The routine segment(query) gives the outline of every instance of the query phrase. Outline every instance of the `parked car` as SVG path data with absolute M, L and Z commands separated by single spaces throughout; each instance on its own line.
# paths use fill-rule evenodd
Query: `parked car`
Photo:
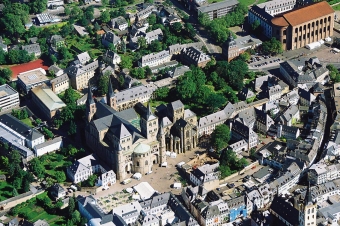
M 228 188 L 232 188 L 235 187 L 235 184 L 233 183 L 227 185 Z

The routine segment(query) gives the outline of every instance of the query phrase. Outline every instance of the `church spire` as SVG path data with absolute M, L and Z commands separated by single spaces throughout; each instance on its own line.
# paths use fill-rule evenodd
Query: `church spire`
M 149 120 L 150 116 L 154 115 L 153 114 L 151 108 L 150 102 L 148 102 L 147 111 L 147 116 L 146 114 L 147 118 L 146 116 L 147 120 Z
M 112 98 L 114 95 L 115 94 L 113 90 L 111 81 L 111 77 L 110 75 L 108 86 L 108 95 L 107 93 L 108 97 L 108 98 Z
M 305 201 L 304 205 L 306 206 L 308 205 L 312 205 L 313 203 L 311 191 L 310 186 L 310 181 L 308 181 L 307 191 L 306 192 Z
M 93 96 L 91 90 L 91 86 L 92 85 L 88 84 L 88 92 L 87 96 L 88 94 L 87 99 L 87 104 L 89 105 L 94 104 L 94 101 Z

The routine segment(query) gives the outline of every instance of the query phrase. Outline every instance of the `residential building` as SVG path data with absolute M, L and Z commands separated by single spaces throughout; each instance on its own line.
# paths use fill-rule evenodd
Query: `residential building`
M 52 120 L 55 116 L 59 114 L 62 108 L 66 107 L 66 104 L 49 88 L 45 86 L 46 87 L 36 87 L 32 89 L 32 100 L 39 109 L 43 115 L 47 120 Z
M 23 51 L 24 50 L 27 51 L 28 54 L 34 54 L 35 57 L 39 57 L 41 55 L 41 51 L 40 46 L 39 44 L 29 44 L 31 45 L 26 45 L 21 47 Z
M 152 41 L 157 40 L 161 41 L 163 38 L 163 34 L 162 30 L 158 28 L 158 29 L 145 33 L 145 37 L 147 45 L 148 43 L 149 45 Z
M 232 222 L 238 218 L 239 217 L 247 217 L 248 213 L 247 214 L 246 201 L 246 197 L 243 195 L 240 196 L 226 201 L 229 208 L 229 221 Z
M 247 200 L 249 200 L 252 204 L 253 205 L 248 205 L 251 207 L 247 209 L 247 213 L 249 214 L 253 211 L 255 210 L 262 209 L 264 206 L 264 200 L 262 196 L 258 190 L 254 190 L 252 191 L 247 193 Z
M 7 84 L 5 84 L 0 86 L 0 112 L 8 111 L 15 108 L 18 108 L 20 103 L 19 96 L 18 92 L 12 88 L 12 87 Z
M 138 62 L 139 66 L 142 67 L 148 66 L 150 67 L 157 66 L 170 61 L 171 57 L 168 50 L 164 50 L 162 51 L 157 53 L 153 53 L 146 55 L 142 56 L 141 60 L 139 61 Z
M 120 16 L 119 17 L 112 19 L 111 20 L 111 24 L 112 28 L 117 28 L 122 31 L 123 30 L 127 29 L 128 27 L 128 23 L 124 17 Z
M 95 154 L 91 154 L 74 162 L 72 165 L 67 168 L 67 174 L 73 183 L 78 183 L 80 182 L 88 179 L 88 177 L 96 173 L 96 174 L 100 174 L 100 182 L 101 186 L 105 187 L 110 186 L 116 183 L 116 174 L 105 166 L 99 162 L 98 158 Z
M 316 184 L 317 185 L 322 184 L 328 181 L 330 181 L 336 179 L 340 177 L 340 164 L 336 164 L 327 166 L 326 164 L 320 163 L 316 163 L 318 164 L 313 164 L 309 169 L 309 179 L 312 184 Z
M 232 34 L 230 31 L 227 41 L 223 44 L 222 48 L 222 52 L 223 56 L 227 59 L 228 62 L 237 57 L 248 49 L 254 49 L 262 44 L 262 41 L 254 36 L 255 35 L 249 35 L 242 37 L 238 37 L 234 39 Z
M 62 137 L 57 137 L 55 138 L 47 141 L 41 144 L 36 145 L 34 148 L 35 156 L 39 157 L 45 154 L 59 150 L 63 147 L 63 144 Z
M 272 175 L 272 173 L 273 169 L 269 166 L 266 166 L 256 172 L 252 175 L 255 180 L 260 183 L 263 183 L 267 181 Z M 258 196 L 258 194 L 254 194 L 254 195 Z M 264 204 L 262 202 L 262 204 L 260 206 Z M 260 208 L 262 208 L 261 206 Z M 249 209 L 248 210 L 249 212 Z
M 275 117 L 274 121 L 282 123 L 282 125 L 291 126 L 297 122 L 300 121 L 300 114 L 298 106 L 294 105 L 292 105 L 282 111 Z
M 251 90 L 245 87 L 238 93 L 238 96 L 239 100 L 246 101 L 248 99 L 254 98 L 255 96 L 254 92 Z
M 319 208 L 317 213 L 319 217 L 319 219 L 323 222 L 320 222 L 324 225 L 330 224 L 331 225 L 337 225 L 340 218 L 340 203 L 338 202 L 336 203 L 331 203 L 331 205 L 321 208 Z
M 69 78 L 67 74 L 64 74 L 62 75 L 51 80 L 50 79 L 51 87 L 52 91 L 57 94 L 61 94 L 60 93 L 65 91 L 70 87 L 70 83 Z
M 66 191 L 60 184 L 56 183 L 55 184 L 51 186 L 50 191 L 51 195 L 53 196 L 55 200 L 57 200 L 66 196 Z
M 203 44 L 202 42 L 193 42 L 195 43 L 181 44 L 175 44 L 168 47 L 169 49 L 170 56 L 171 55 L 177 55 L 181 53 L 184 48 L 194 47 L 195 48 L 199 50 L 202 50 Z
M 79 90 L 83 89 L 88 87 L 89 80 L 94 76 L 96 70 L 99 66 L 99 61 L 95 61 L 85 65 L 78 64 L 80 65 L 73 65 L 70 67 L 66 69 L 66 73 L 69 75 L 70 79 L 70 83 L 72 87 L 73 88 Z
M 274 141 L 264 145 L 263 147 L 259 149 L 258 153 L 260 157 L 260 164 L 269 166 L 276 169 L 282 169 L 285 163 L 287 152 L 287 148 L 285 144 L 278 141 Z
M 288 84 L 296 88 L 300 84 L 306 84 L 310 83 L 314 85 L 314 84 L 318 82 L 325 85 L 329 80 L 329 70 L 321 63 L 317 57 L 313 57 L 307 60 L 290 60 L 280 63 L 280 72 L 284 77 Z
M 193 47 L 188 47 L 190 48 L 186 48 L 182 49 L 181 54 L 181 58 L 183 62 L 184 63 L 190 65 L 194 65 L 201 68 L 205 67 L 208 62 L 211 61 L 211 58 L 207 55 L 201 51 Z
M 121 61 L 121 57 L 116 53 L 110 50 L 107 50 L 103 56 L 103 61 L 109 65 L 111 65 L 111 66 L 119 64 Z
M 153 96 L 154 91 L 158 88 L 153 84 L 149 84 L 145 86 L 144 85 L 136 86 L 129 89 L 123 90 L 119 92 L 114 93 L 113 103 L 112 108 L 117 111 L 121 111 L 134 107 L 138 102 L 145 103 L 149 101 Z
M 45 70 L 41 68 L 37 68 L 29 71 L 23 72 L 18 74 L 17 78 L 18 78 L 17 82 L 20 89 L 27 94 L 31 89 L 37 86 L 44 84 L 49 84 L 49 80 L 46 75 L 46 71 Z
M 277 196 L 275 196 L 271 204 L 270 209 L 269 209 L 272 214 L 281 221 L 282 221 L 284 225 L 291 226 L 292 226 L 296 225 L 299 221 L 299 211 L 290 202 L 286 201 L 283 197 Z
M 78 60 L 80 64 L 85 65 L 91 61 L 91 57 L 89 56 L 88 52 L 84 52 L 80 54 L 78 54 L 75 58 L 75 60 Z
M 48 69 L 49 74 L 53 75 L 57 77 L 62 75 L 63 73 L 64 75 L 64 70 L 60 68 L 56 65 L 54 64 L 55 65 L 51 65 Z
M 198 169 L 193 169 L 190 174 L 190 180 L 195 186 L 204 185 L 204 183 L 215 180 L 218 180 L 220 172 L 218 171 L 219 163 L 214 163 L 216 164 L 206 164 L 197 168 Z
M 278 39 L 282 44 L 284 50 L 291 50 L 298 49 L 312 43 L 317 42 L 322 39 L 333 36 L 334 18 L 334 11 L 331 7 L 327 2 L 317 2 L 317 3 L 308 5 L 279 15 L 275 17 L 271 20 L 272 26 L 272 36 Z
M 77 25 L 73 24 L 74 29 L 77 34 L 82 37 L 88 35 L 89 35 L 89 34 L 86 29 L 87 28 Z
M 60 35 L 52 35 L 49 40 L 49 44 L 50 43 L 52 48 L 56 51 L 59 48 L 65 46 L 65 39 Z
M 237 0 L 225 0 L 225 1 L 214 3 L 203 6 L 197 8 L 198 15 L 201 13 L 206 13 L 208 16 L 210 20 L 217 19 L 215 18 L 220 18 L 226 15 L 234 10 L 239 3 Z
M 240 119 L 235 119 L 237 120 L 231 120 L 230 126 L 232 138 L 237 141 L 240 140 L 244 139 L 248 144 L 248 150 L 250 150 L 252 148 L 257 146 L 258 142 L 258 136 L 253 130 L 253 129 L 244 124 Z
M 35 129 L 28 126 L 13 116 L 9 114 L 4 114 L 0 116 L 0 131 L 1 129 L 0 135 L 2 139 L 6 140 L 11 143 L 14 144 L 15 142 L 21 145 L 29 148 L 33 148 L 37 145 L 44 143 L 45 141 L 44 135 L 39 132 Z
M 116 45 L 121 43 L 121 39 L 112 32 L 110 31 L 106 33 L 102 36 L 102 44 L 106 47 L 108 48 L 111 43 L 113 46 L 117 46 Z
M 291 126 L 282 125 L 278 124 L 280 125 L 277 125 L 277 138 L 293 139 L 293 140 L 297 139 L 300 135 L 300 131 L 299 128 Z
M 151 5 L 147 7 L 146 8 L 141 10 L 142 11 L 137 12 L 136 17 L 138 22 L 139 21 L 140 21 L 149 17 L 153 11 L 157 11 L 156 10 L 155 6 Z
M 269 129 L 274 123 L 273 119 L 264 111 L 256 109 L 255 110 L 256 116 L 255 127 L 258 131 L 264 134 L 267 134 L 267 132 Z
M 315 96 L 310 92 L 306 90 L 299 88 L 298 93 L 300 97 L 299 101 L 300 105 L 305 106 L 310 106 L 312 102 L 314 102 L 316 98 L 316 96 Z
M 174 79 L 176 79 L 185 74 L 185 72 L 190 71 L 190 68 L 188 66 L 182 65 L 182 66 L 170 68 L 172 69 L 168 71 L 168 76 Z
M 48 0 L 47 3 L 47 8 L 50 9 L 54 9 L 60 6 L 63 6 L 64 5 L 64 1 L 62 0 Z

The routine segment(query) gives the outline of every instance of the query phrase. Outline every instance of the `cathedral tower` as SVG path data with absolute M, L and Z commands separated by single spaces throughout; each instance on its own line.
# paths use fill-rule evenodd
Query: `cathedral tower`
M 163 163 L 166 162 L 166 146 L 165 135 L 163 126 L 163 122 L 162 119 L 160 123 L 159 134 L 159 145 L 160 143 L 159 150 L 159 161 L 161 165 Z
M 310 182 L 307 183 L 309 183 L 307 189 L 307 190 L 304 201 L 300 204 L 299 215 L 299 226 L 316 225 L 316 217 L 317 207 L 315 203 L 313 202 L 312 197 L 310 186 Z
M 151 107 L 149 102 L 148 104 L 146 114 L 141 119 L 141 131 L 144 137 L 145 137 L 148 139 L 156 138 L 158 129 L 158 119 L 152 112 Z
M 108 105 L 112 108 L 116 110 L 117 110 L 116 107 L 115 94 L 113 90 L 111 81 L 111 77 L 110 75 L 108 86 L 108 93 L 106 95 L 106 99 L 107 105 Z
M 88 88 L 88 91 L 86 105 L 86 116 L 89 123 L 93 118 L 93 117 L 96 112 L 96 105 L 94 100 L 93 97 L 91 90 L 91 86 L 89 84 Z

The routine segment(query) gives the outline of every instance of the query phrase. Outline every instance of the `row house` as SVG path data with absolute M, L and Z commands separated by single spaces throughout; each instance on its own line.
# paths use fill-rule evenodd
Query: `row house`
M 143 67 L 147 66 L 152 67 L 160 65 L 170 61 L 171 57 L 168 50 L 164 50 L 162 51 L 157 53 L 153 53 L 146 55 L 144 55 L 138 63 L 139 65 L 139 67 Z

